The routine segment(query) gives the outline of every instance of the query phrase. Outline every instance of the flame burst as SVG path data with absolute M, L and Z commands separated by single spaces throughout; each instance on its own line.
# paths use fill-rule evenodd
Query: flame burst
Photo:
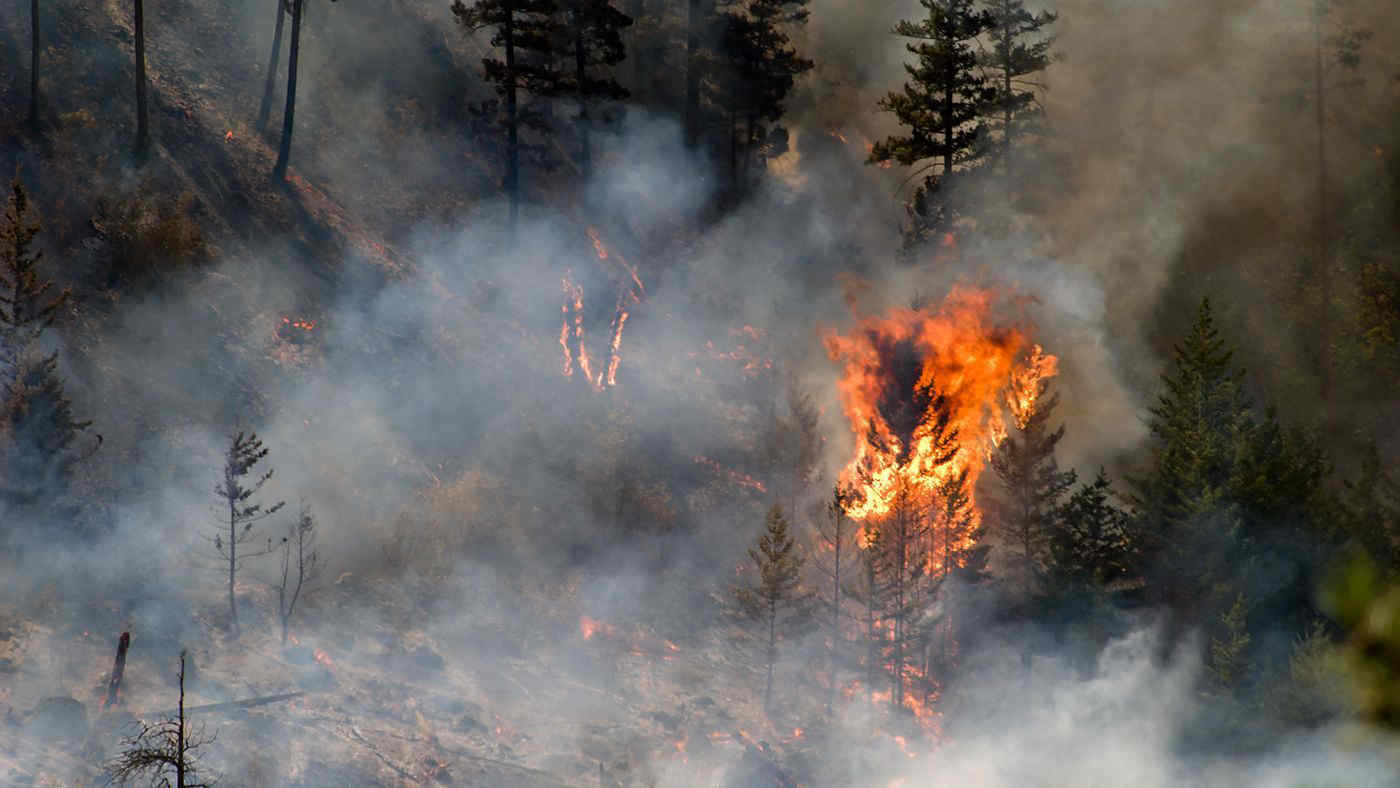
M 1007 435 L 1001 403 L 1008 402 L 1013 416 L 1022 423 L 1032 409 L 1040 379 L 1056 375 L 1056 359 L 1031 343 L 1024 328 L 997 324 L 991 312 L 999 297 L 988 289 L 960 286 L 953 289 L 942 304 L 919 309 L 895 308 L 881 316 L 867 316 L 849 335 L 827 334 L 825 342 L 829 357 L 845 366 L 838 386 L 843 407 L 856 439 L 855 453 L 842 478 L 855 489 L 846 513 L 861 521 L 888 515 L 901 480 L 918 492 L 931 495 L 941 483 L 967 470 L 969 488 L 974 488 L 989 454 Z M 951 461 L 938 466 L 926 415 L 906 412 L 916 391 L 931 390 L 946 397 L 950 428 L 957 431 L 958 451 Z M 903 424 L 919 424 L 910 434 L 903 434 Z
M 584 380 L 597 390 L 615 386 L 617 373 L 621 359 L 620 350 L 624 328 L 629 318 L 631 305 L 640 303 L 646 294 L 636 268 L 604 244 L 595 228 L 588 228 L 587 232 L 599 261 L 616 263 L 626 275 L 619 289 L 610 329 L 607 364 L 596 363 L 587 351 L 584 323 L 584 294 L 582 286 L 573 280 L 572 270 L 567 270 L 562 280 L 564 298 L 561 310 L 563 316 L 559 339 L 563 355 L 562 371 L 565 377 L 572 377 L 576 368 L 581 372 Z

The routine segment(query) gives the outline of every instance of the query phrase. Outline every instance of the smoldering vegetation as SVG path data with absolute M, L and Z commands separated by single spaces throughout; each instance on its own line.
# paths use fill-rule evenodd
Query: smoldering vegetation
M 1010 209 L 1001 173 L 971 178 L 965 195 L 1014 216 L 1004 233 L 959 232 L 954 247 L 902 253 L 908 172 L 867 165 L 865 144 L 899 131 L 874 102 L 908 78 L 894 23 L 921 15 L 919 4 L 814 0 L 796 46 L 814 62 L 788 102 L 789 145 L 742 201 L 724 197 L 723 152 L 683 146 L 684 7 L 650 8 L 631 43 L 660 49 L 618 135 L 602 138 L 594 177 L 578 179 L 570 152 L 524 172 L 525 212 L 516 243 L 506 234 L 499 131 L 483 119 L 494 92 L 479 73 L 488 35 L 464 36 L 444 3 L 343 0 L 308 4 L 291 189 L 266 183 L 277 137 L 251 129 L 272 34 L 272 10 L 220 2 L 151 6 L 147 26 L 157 154 L 140 167 L 123 156 L 132 132 L 128 8 L 43 4 L 45 138 L 24 132 L 28 21 L 16 12 L 0 22 L 0 163 L 28 183 L 43 216 L 44 272 L 76 294 L 43 345 L 58 354 L 67 394 L 102 446 L 80 464 L 68 516 L 82 531 L 0 510 L 7 539 L 26 534 L 0 574 L 0 717 L 4 780 L 94 780 L 135 715 L 173 708 L 175 659 L 190 654 L 190 704 L 307 692 L 290 702 L 207 715 L 219 735 L 201 756 L 232 785 L 747 785 L 1384 784 L 1394 767 L 1392 740 L 1355 721 L 1359 705 L 1324 654 L 1308 663 L 1296 611 L 1260 609 L 1249 622 L 1260 677 L 1236 695 L 1211 683 L 1219 620 L 1184 627 L 1136 576 L 1102 597 L 1036 609 L 1003 575 L 1012 550 L 992 536 L 990 580 L 928 603 L 929 620 L 957 622 L 958 650 L 925 720 L 889 708 L 846 662 L 829 687 L 830 633 L 812 628 L 786 639 L 776 666 L 776 709 L 763 709 L 763 652 L 731 616 L 730 590 L 755 574 L 747 553 L 774 502 L 788 510 L 814 588 L 823 505 L 864 437 L 849 425 L 823 338 L 894 307 L 938 303 L 960 283 L 1004 293 L 997 319 L 1025 327 L 1058 361 L 1060 463 L 1087 481 L 1104 465 L 1115 479 L 1151 473 L 1150 409 L 1202 296 L 1210 296 L 1257 401 L 1323 436 L 1339 497 L 1372 444 L 1387 461 L 1395 446 L 1386 317 L 1363 322 L 1397 227 L 1396 19 L 1383 2 L 1351 2 L 1340 17 L 1369 31 L 1360 68 L 1328 70 L 1327 159 L 1338 285 L 1332 385 L 1325 405 L 1314 331 L 1322 292 L 1315 276 L 1311 3 L 1058 3 L 1056 61 L 1046 72 L 1044 154 L 1020 166 Z M 232 434 L 256 431 L 276 472 L 256 498 L 289 507 L 260 523 L 237 587 L 244 634 L 228 633 L 216 485 Z M 324 574 L 302 603 L 291 644 L 281 644 L 275 617 L 280 540 L 302 500 L 316 513 Z M 1327 566 L 1288 558 L 1240 572 L 1242 594 L 1322 583 Z M 118 632 L 134 637 L 120 709 L 99 709 Z M 603 381 L 618 331 L 616 385 Z M 1329 621 L 1328 647 L 1349 637 Z

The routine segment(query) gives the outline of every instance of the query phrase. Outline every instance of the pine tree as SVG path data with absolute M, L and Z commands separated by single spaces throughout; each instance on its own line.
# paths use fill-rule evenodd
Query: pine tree
M 1013 396 L 1010 403 L 1015 426 L 990 458 L 990 465 L 1001 485 L 989 502 L 990 525 L 1000 541 L 1018 560 L 1023 587 L 1035 594 L 1045 578 L 1051 562 L 1049 547 L 1063 497 L 1074 484 L 1076 476 L 1073 470 L 1060 471 L 1054 455 L 1056 446 L 1064 434 L 1064 425 L 1052 430 L 1049 423 L 1060 398 L 1058 393 L 1048 396 L 1050 379 L 1043 377 L 1036 381 L 1031 397 L 1024 402 Z
M 719 18 L 721 36 L 717 54 L 721 64 L 709 101 L 724 114 L 727 122 L 730 182 L 737 187 L 744 183 L 756 150 L 766 146 L 773 155 L 786 151 L 786 131 L 780 127 L 771 128 L 764 124 L 779 122 L 784 113 L 784 102 L 794 86 L 795 78 L 813 67 L 812 61 L 799 57 L 787 29 L 803 24 L 808 14 L 805 0 L 730 0 L 721 7 Z M 744 152 L 741 166 L 739 153 L 741 146 Z M 743 120 L 742 135 L 738 127 Z
M 869 162 L 894 161 L 914 168 L 909 180 L 924 176 L 910 207 L 912 225 L 906 233 L 908 243 L 915 246 L 935 233 L 949 230 L 959 217 L 952 193 L 957 174 L 977 165 L 985 152 L 980 141 L 989 92 L 980 69 L 974 43 L 989 27 L 988 15 L 975 9 L 972 0 L 920 0 L 929 16 L 917 22 L 903 20 L 894 28 L 897 35 L 917 41 L 905 46 L 917 61 L 904 67 L 911 78 L 899 92 L 892 92 L 879 102 L 880 109 L 893 113 L 909 133 L 890 137 L 873 145 Z
M 53 282 L 40 279 L 39 268 L 43 255 L 31 248 L 42 226 L 37 218 L 32 218 L 28 192 L 17 178 L 12 181 L 10 198 L 6 207 L 4 228 L 0 228 L 0 252 L 4 256 L 0 261 L 0 370 L 12 375 L 19 356 L 36 342 L 43 331 L 53 324 L 59 312 L 69 301 L 70 293 L 66 288 L 53 293 Z
M 800 574 L 804 561 L 788 531 L 788 523 L 780 507 L 774 506 L 767 515 L 765 531 L 761 533 L 754 548 L 750 548 L 748 553 L 759 574 L 757 584 L 736 588 L 733 593 L 740 615 L 760 629 L 765 644 L 764 655 L 766 670 L 764 709 L 771 712 L 774 672 L 780 642 L 804 629 L 810 621 L 810 595 L 800 589 Z
M 1049 543 L 1050 563 L 1052 571 L 1052 587 L 1062 591 L 1096 588 L 1126 577 L 1136 566 L 1135 546 L 1129 515 L 1113 504 L 1111 480 L 1101 468 L 1093 481 L 1080 485 L 1064 503 L 1055 521 L 1057 526 Z
M 504 60 L 488 56 L 482 60 L 487 81 L 493 83 L 506 102 L 505 128 L 507 136 L 507 160 L 505 186 L 510 201 L 509 232 L 513 239 L 518 225 L 521 200 L 520 181 L 521 146 L 520 131 L 522 126 L 545 129 L 544 115 L 537 111 L 522 111 L 519 93 L 523 91 L 531 95 L 549 95 L 560 84 L 557 46 L 559 38 L 558 7 L 554 0 L 479 0 L 469 7 L 460 0 L 454 0 L 452 12 L 463 29 L 470 34 L 482 29 L 492 28 L 491 46 L 503 50 Z
M 1048 67 L 1053 40 L 1044 30 L 1056 21 L 1057 15 L 1048 11 L 1033 14 L 1027 10 L 1023 0 L 987 0 L 988 34 L 992 43 L 991 50 L 983 55 L 981 63 L 993 73 L 994 83 L 985 110 L 999 158 L 1008 175 L 1012 172 L 1011 159 L 1022 138 L 1041 133 L 1044 112 L 1039 95 L 1046 88 L 1034 77 Z
M 27 192 L 17 178 L 13 183 L 0 234 L 0 500 L 14 522 L 21 512 L 36 520 L 45 519 L 72 528 L 77 516 L 67 496 L 76 463 L 92 452 L 75 446 L 80 433 L 92 423 L 74 419 L 57 367 L 57 353 L 44 353 L 38 343 L 44 330 L 51 326 L 70 296 L 68 289 L 55 290 L 51 281 L 41 278 L 39 268 L 43 253 L 30 249 L 41 227 L 37 218 L 32 218 Z
M 564 19 L 561 29 L 566 36 L 558 50 L 571 58 L 572 69 L 565 67 L 560 70 L 558 83 L 550 94 L 572 97 L 578 104 L 577 132 L 580 145 L 580 172 L 586 178 L 592 176 L 592 158 L 591 134 L 595 129 L 609 125 L 604 110 L 605 103 L 625 100 L 630 94 L 616 79 L 613 68 L 627 57 L 622 32 L 634 22 L 632 18 L 613 7 L 611 0 L 561 0 Z
M 882 587 L 885 604 L 881 617 L 888 622 L 889 632 L 884 662 L 889 672 L 892 685 L 891 702 L 894 710 L 903 707 L 912 665 L 927 634 L 923 626 L 923 612 L 929 600 L 931 580 L 927 564 L 928 545 L 931 534 L 927 500 L 902 474 L 896 484 L 889 512 L 882 520 L 882 552 L 876 556 L 876 578 Z
M 1341 501 L 1340 536 L 1345 545 L 1362 549 L 1370 559 L 1390 572 L 1400 567 L 1400 484 L 1387 470 L 1373 441 L 1366 446 L 1356 479 L 1345 482 L 1345 491 Z
M 1135 480 L 1133 502 L 1138 511 L 1138 530 L 1152 559 L 1149 565 L 1151 584 L 1172 613 L 1164 648 L 1169 648 L 1186 628 L 1212 619 L 1210 607 L 1225 603 L 1225 581 L 1237 552 L 1243 513 L 1232 488 L 1240 459 L 1254 431 L 1253 409 L 1243 384 L 1243 373 L 1233 364 L 1233 351 L 1217 330 L 1208 299 L 1202 301 L 1188 336 L 1175 348 L 1171 372 L 1162 376 L 1165 391 L 1150 412 L 1149 429 L 1153 439 L 1151 470 L 1147 477 Z
M 269 452 L 255 434 L 240 431 L 233 436 L 225 455 L 222 478 L 214 489 L 224 511 L 220 514 L 224 522 L 210 539 L 221 562 L 227 568 L 227 591 L 230 614 L 230 629 L 237 636 L 239 629 L 235 599 L 235 585 L 237 573 L 247 559 L 264 555 L 271 551 L 270 539 L 266 549 L 239 549 L 254 539 L 253 527 L 258 522 L 273 515 L 285 505 L 280 501 L 267 507 L 252 499 L 273 475 L 272 469 L 255 476 L 254 467 L 268 456 Z
M 276 7 L 276 17 L 273 41 L 263 91 L 255 124 L 255 128 L 260 132 L 265 131 L 269 117 L 274 94 L 281 49 L 285 17 L 287 16 L 287 0 L 274 0 Z
M 702 128 L 701 105 L 701 91 L 703 76 L 706 67 L 703 43 L 709 36 L 714 25 L 715 0 L 687 0 L 686 41 L 686 84 L 683 125 L 684 142 L 686 149 L 695 150 L 698 146 Z

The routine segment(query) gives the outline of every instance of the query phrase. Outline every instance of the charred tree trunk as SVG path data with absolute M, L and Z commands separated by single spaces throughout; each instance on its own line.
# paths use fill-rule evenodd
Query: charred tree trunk
M 230 631 L 236 636 L 239 632 L 235 598 L 235 581 L 237 561 L 237 522 L 236 499 L 229 499 L 228 584 L 227 595 L 230 612 Z M 183 657 L 182 659 L 182 675 L 183 673 Z M 283 163 L 279 158 L 279 164 Z
M 178 677 L 179 686 L 177 742 L 176 753 L 176 764 L 177 788 L 185 788 L 186 756 L 187 755 L 185 713 L 185 654 L 183 650 L 180 655 L 180 667 Z
M 512 241 L 515 239 L 519 222 L 520 204 L 518 116 L 517 79 L 515 64 L 514 27 L 514 2 L 507 0 L 502 31 L 506 60 L 506 83 L 508 146 L 508 159 L 506 182 L 510 202 L 509 223 L 509 234 Z
M 120 686 L 123 679 L 127 654 L 130 642 L 129 632 L 122 632 L 119 638 L 118 647 L 109 681 L 106 697 L 103 704 L 103 708 L 111 708 L 120 698 Z
M 590 119 L 588 103 L 586 57 L 584 42 L 584 28 L 576 13 L 575 45 L 574 50 L 579 108 L 579 123 L 581 147 L 580 158 L 580 170 L 585 179 L 590 178 L 592 173 L 591 160 Z
M 1324 36 L 1323 28 L 1326 11 L 1323 0 L 1315 0 L 1314 19 L 1314 65 L 1316 138 L 1318 258 L 1316 267 L 1321 293 L 1318 329 L 1318 363 L 1320 368 L 1323 408 L 1330 406 L 1332 384 L 1331 353 L 1331 316 L 1333 287 L 1330 251 L 1328 204 L 1328 172 L 1325 143 L 1326 119 L 1325 97 Z
M 686 45 L 686 91 L 684 117 L 684 142 L 687 149 L 694 150 L 698 144 L 700 133 L 699 103 L 700 81 L 699 46 L 703 11 L 702 0 L 688 0 L 687 38 Z
M 276 82 L 285 17 L 284 0 L 275 0 L 277 9 L 273 43 L 262 97 L 256 122 L 256 129 L 260 132 L 265 131 L 269 116 Z
M 146 154 L 149 144 L 149 136 L 147 94 L 147 81 L 144 36 L 144 0 L 134 0 L 134 21 L 136 76 L 137 130 L 135 151 L 138 156 Z
M 289 54 L 287 91 L 281 140 L 278 157 L 273 174 L 274 181 L 280 182 L 285 179 L 290 153 L 294 122 L 295 99 L 299 53 L 300 33 L 304 0 L 293 0 L 291 40 Z M 232 580 L 230 580 L 230 599 L 232 603 Z
M 29 112 L 28 120 L 32 129 L 37 131 L 39 127 L 39 76 L 40 54 L 39 15 L 39 0 L 31 0 L 30 6 L 31 14 L 31 70 Z
M 830 652 L 829 689 L 826 710 L 828 717 L 833 713 L 837 684 L 840 634 L 841 592 L 843 533 L 842 527 L 844 516 L 841 497 L 837 496 L 834 501 L 833 509 L 835 520 L 833 546 L 833 577 L 831 618 L 829 626 L 832 640 Z

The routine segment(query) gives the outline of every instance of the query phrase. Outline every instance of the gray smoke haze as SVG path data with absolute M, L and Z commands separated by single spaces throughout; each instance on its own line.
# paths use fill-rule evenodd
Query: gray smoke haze
M 466 103 L 489 95 L 474 75 L 481 53 L 454 29 L 445 4 L 385 5 L 403 26 L 387 27 L 368 1 L 312 4 L 303 67 L 293 168 L 337 195 L 349 220 L 362 219 L 409 264 L 399 277 L 349 253 L 336 267 L 301 258 L 318 240 L 301 226 L 232 236 L 213 265 L 127 299 L 61 349 L 78 410 L 107 438 L 91 484 L 113 494 L 101 507 L 115 530 L 95 551 L 70 550 L 3 579 L 5 593 L 28 600 L 57 585 L 66 610 L 112 607 L 136 630 L 183 642 L 198 630 L 164 623 L 217 610 L 217 600 L 181 601 L 189 589 L 217 589 L 217 576 L 191 557 L 215 522 L 211 490 L 230 431 L 256 430 L 278 471 L 263 497 L 315 506 L 331 578 L 308 614 L 308 636 L 350 666 L 375 664 L 384 638 L 422 638 L 447 659 L 454 684 L 537 732 L 535 767 L 623 735 L 621 727 L 663 707 L 697 725 L 710 722 L 689 698 L 704 694 L 756 720 L 749 666 L 726 639 L 708 594 L 723 591 L 769 499 L 707 465 L 754 475 L 783 386 L 795 379 L 823 407 L 827 479 L 849 459 L 850 438 L 820 335 L 850 324 L 840 273 L 871 282 L 861 308 L 873 312 L 971 280 L 1034 296 L 1035 338 L 1062 359 L 1064 462 L 1088 473 L 1102 463 L 1117 471 L 1144 437 L 1143 414 L 1173 335 L 1148 335 L 1205 293 L 1228 293 L 1228 313 L 1252 343 L 1296 353 L 1290 326 L 1241 317 L 1270 307 L 1277 290 L 1257 287 L 1275 261 L 1307 248 L 1309 228 L 1279 226 L 1309 200 L 1307 73 L 1308 3 L 1061 2 L 1056 64 L 1047 77 L 1051 157 L 1028 177 L 1047 210 L 1022 236 L 964 243 L 950 260 L 895 262 L 904 172 L 865 166 L 863 143 L 895 130 L 874 102 L 902 81 L 903 48 L 888 30 L 918 4 L 814 0 L 804 46 L 816 64 L 793 103 L 794 146 L 753 201 L 711 225 L 702 224 L 709 165 L 683 153 L 675 120 L 635 110 L 591 183 L 528 208 L 518 247 L 505 246 L 499 200 L 475 200 L 494 176 L 466 157 L 478 140 L 454 132 Z M 1125 622 L 1122 635 L 1090 660 L 1048 649 L 1024 672 L 1019 632 L 965 661 L 979 665 L 953 700 L 964 720 L 940 749 L 911 756 L 856 735 L 866 723 L 853 711 L 834 727 L 850 748 L 828 756 L 849 770 L 831 785 L 1212 785 L 1379 784 L 1392 769 L 1379 745 L 1354 748 L 1332 728 L 1237 758 L 1188 759 L 1177 751 L 1179 730 L 1196 719 L 1198 664 L 1154 664 L 1152 621 Z M 255 8 L 216 3 L 161 8 L 151 30 L 152 69 L 171 106 L 202 96 L 237 116 L 202 118 L 203 127 L 249 134 L 272 30 L 260 0 Z M 603 357 L 620 271 L 595 259 L 588 226 L 637 267 L 648 291 L 625 325 L 617 387 L 601 393 L 562 375 L 558 338 L 565 273 L 583 286 L 590 353 Z M 1395 20 L 1384 1 L 1352 7 L 1375 31 L 1361 85 L 1339 109 L 1335 193 L 1345 194 L 1364 178 L 1372 146 L 1395 128 L 1378 110 L 1394 97 Z M 591 653 L 576 643 L 579 614 L 613 622 L 643 620 L 700 657 L 695 664 L 640 667 L 624 653 Z M 721 785 L 738 751 L 717 746 L 709 753 L 639 755 L 659 786 Z M 304 770 L 324 732 L 283 727 L 264 755 L 287 770 Z M 246 676 L 213 699 L 275 688 L 263 655 L 245 654 Z M 20 52 L 22 19 L 0 21 L 7 50 Z M 821 644 L 811 640 L 782 666 L 790 678 Z M 7 55 L 6 107 L 23 88 Z M 746 373 L 740 350 L 777 371 Z M 223 767 L 250 774 L 236 744 Z M 515 667 L 532 651 L 549 657 L 523 674 Z M 541 598 L 550 581 L 570 587 L 565 599 Z M 528 172 L 538 195 L 550 194 L 549 176 Z M 417 595 L 414 583 L 437 583 L 437 597 Z M 315 320 L 304 336 L 282 319 Z M 615 476 L 634 484 L 624 507 Z M 48 92 L 61 102 L 62 64 Z M 708 571 L 712 586 L 680 586 Z M 59 2 L 60 19 L 87 11 Z M 53 666 L 26 677 L 50 682 Z

